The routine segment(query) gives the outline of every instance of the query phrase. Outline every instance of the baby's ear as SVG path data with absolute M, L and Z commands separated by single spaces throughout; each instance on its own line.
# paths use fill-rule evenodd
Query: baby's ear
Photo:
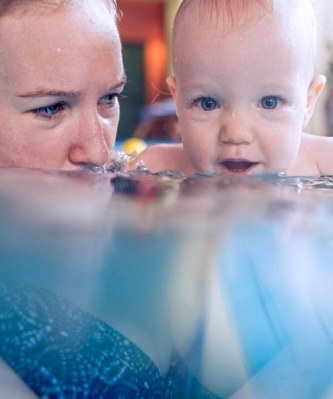
M 326 81 L 326 77 L 323 75 L 316 75 L 313 79 L 308 89 L 307 95 L 307 99 L 306 112 L 304 116 L 303 127 L 304 128 L 306 127 L 312 116 L 316 104 L 320 94 L 322 91 L 325 85 Z
M 176 112 L 178 116 L 178 101 L 177 90 L 177 86 L 176 81 L 174 76 L 168 76 L 166 80 L 168 87 L 173 98 L 176 106 Z
M 166 80 L 166 82 L 171 93 L 175 101 L 177 102 L 177 98 L 176 87 L 177 87 L 175 77 L 173 76 L 168 76 Z

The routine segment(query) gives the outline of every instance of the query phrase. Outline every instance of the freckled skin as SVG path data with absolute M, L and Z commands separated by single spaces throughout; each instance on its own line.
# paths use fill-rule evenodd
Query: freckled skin
M 71 6 L 66 4 L 56 8 L 45 3 L 41 9 L 39 1 L 24 6 L 27 10 L 8 13 L 0 18 L 0 166 L 9 166 L 66 170 L 75 170 L 87 165 L 103 165 L 108 161 L 110 153 L 114 146 L 119 117 L 119 106 L 117 97 L 124 85 L 124 73 L 120 41 L 115 22 L 115 18 L 102 2 L 87 0 Z

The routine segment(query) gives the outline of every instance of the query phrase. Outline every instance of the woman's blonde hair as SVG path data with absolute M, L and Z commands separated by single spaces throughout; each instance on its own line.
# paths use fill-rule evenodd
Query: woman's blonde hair
M 0 0 L 0 17 L 10 13 L 24 11 L 33 3 L 40 3 L 41 7 L 44 6 L 54 6 L 55 9 L 62 6 L 67 5 L 74 5 L 85 0 Z M 104 2 L 111 13 L 117 19 L 119 15 L 117 8 L 117 0 L 94 0 L 97 1 L 104 1 Z

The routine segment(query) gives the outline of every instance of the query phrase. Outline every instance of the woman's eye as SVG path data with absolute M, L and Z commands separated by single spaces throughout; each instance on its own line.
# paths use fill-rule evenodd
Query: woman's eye
M 218 106 L 218 103 L 212 98 L 208 97 L 204 97 L 194 101 L 195 105 L 200 106 L 201 109 L 205 111 L 211 111 L 215 110 Z
M 32 111 L 35 114 L 43 118 L 50 119 L 55 116 L 58 112 L 63 111 L 65 107 L 64 103 L 60 102 L 55 104 L 54 104 L 43 107 L 37 108 Z
M 108 105 L 106 106 L 112 107 L 116 104 L 118 99 L 120 96 L 120 94 L 116 93 L 111 93 L 113 94 L 109 94 L 101 98 L 100 103 L 103 104 Z
M 262 108 L 269 110 L 271 110 L 277 108 L 277 107 L 281 101 L 282 100 L 278 97 L 274 96 L 268 96 L 261 99 L 261 104 Z

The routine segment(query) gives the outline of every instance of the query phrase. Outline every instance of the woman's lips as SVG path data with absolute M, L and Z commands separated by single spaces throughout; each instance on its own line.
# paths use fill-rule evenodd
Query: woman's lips
M 221 168 L 222 166 L 223 174 L 245 174 L 247 175 L 252 173 L 255 167 L 259 164 L 258 162 L 254 162 L 247 160 L 242 159 L 238 160 L 230 159 L 228 159 L 218 163 Z

